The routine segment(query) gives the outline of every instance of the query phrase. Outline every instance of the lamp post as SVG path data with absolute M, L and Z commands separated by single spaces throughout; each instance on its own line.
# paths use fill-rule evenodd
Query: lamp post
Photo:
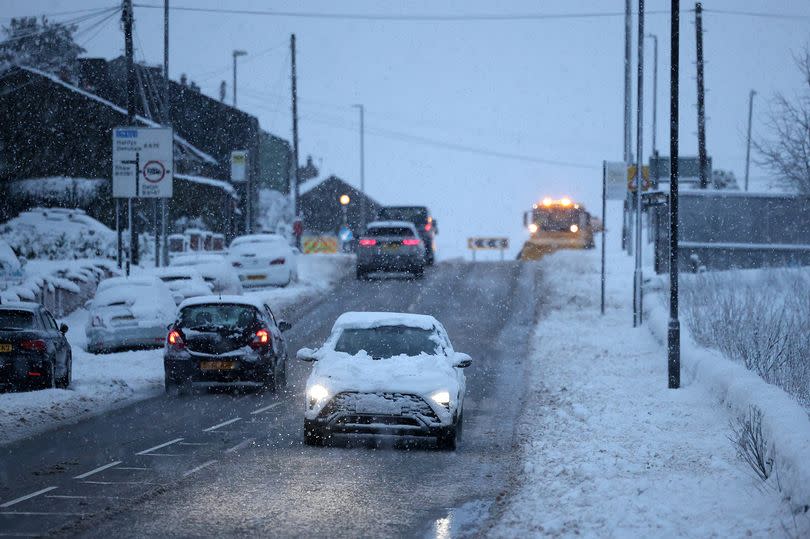
M 653 40 L 654 47 L 653 50 L 653 82 L 652 127 L 652 155 L 656 158 L 655 177 L 655 184 L 657 187 L 658 181 L 658 164 L 657 141 L 656 137 L 657 133 L 657 83 L 658 61 L 658 36 L 649 32 L 646 37 Z
M 232 54 L 233 54 L 233 92 L 232 90 L 233 98 L 233 106 L 236 107 L 237 105 L 237 59 L 239 56 L 243 56 L 247 55 L 247 52 L 243 50 L 234 50 Z
M 356 104 L 352 106 L 359 109 L 360 119 L 360 189 L 363 196 L 361 200 L 361 229 L 364 230 L 367 223 L 367 201 L 365 189 L 364 168 L 365 170 L 364 155 L 364 105 L 360 104 Z
M 347 207 L 350 202 L 350 198 L 348 194 L 343 194 L 339 197 L 339 201 L 342 207 L 343 221 L 344 226 L 348 226 L 347 211 Z
M 750 153 L 751 145 L 752 117 L 753 103 L 754 95 L 756 95 L 756 91 L 752 89 L 749 94 L 748 122 L 747 135 L 747 141 L 746 160 L 744 184 L 744 188 L 747 193 L 749 186 Z

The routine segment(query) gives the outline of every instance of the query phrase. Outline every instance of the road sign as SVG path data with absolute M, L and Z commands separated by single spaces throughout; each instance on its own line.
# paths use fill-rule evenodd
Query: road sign
M 624 200 L 626 196 L 627 184 L 626 186 L 627 165 L 623 162 L 607 162 L 605 171 L 606 191 L 606 198 L 609 200 Z
M 231 172 L 231 183 L 241 183 L 247 180 L 246 174 L 247 164 L 247 151 L 240 150 L 238 151 L 232 151 L 230 156 Z
M 635 192 L 636 188 L 636 177 L 637 165 L 629 165 L 627 168 L 627 189 L 630 191 Z M 649 166 L 642 166 L 642 191 L 647 191 L 651 188 L 650 173 Z
M 122 198 L 171 198 L 173 191 L 173 131 L 169 128 L 118 127 L 113 129 L 113 173 L 113 197 Z
M 473 250 L 504 250 L 509 248 L 509 238 L 495 238 L 473 237 L 468 239 L 468 249 Z

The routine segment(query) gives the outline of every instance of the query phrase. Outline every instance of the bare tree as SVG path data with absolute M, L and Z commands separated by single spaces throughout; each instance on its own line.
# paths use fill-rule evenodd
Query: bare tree
M 770 169 L 785 186 L 804 194 L 810 194 L 810 46 L 806 46 L 800 55 L 796 56 L 795 60 L 804 80 L 803 92 L 794 98 L 790 98 L 780 93 L 776 95 L 771 105 L 766 124 L 770 132 L 770 137 L 753 142 L 760 157 L 757 163 Z

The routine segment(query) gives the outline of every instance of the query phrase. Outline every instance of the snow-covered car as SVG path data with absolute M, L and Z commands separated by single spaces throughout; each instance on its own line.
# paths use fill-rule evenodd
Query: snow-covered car
M 424 243 L 413 223 L 405 221 L 376 221 L 368 224 L 365 232 L 358 242 L 357 252 L 356 273 L 357 279 L 363 279 L 370 272 L 382 271 L 411 272 L 416 278 L 420 278 L 424 275 L 425 259 L 425 248 Z
M 171 267 L 192 267 L 198 271 L 204 280 L 212 286 L 211 293 L 229 295 L 240 295 L 244 292 L 238 275 L 232 266 L 223 255 L 200 253 L 179 255 L 171 260 Z
M 178 306 L 184 300 L 189 298 L 208 295 L 212 294 L 213 284 L 206 282 L 198 270 L 192 267 L 171 267 L 152 269 L 153 274 L 159 278 L 172 292 L 173 298 Z
M 229 248 L 228 259 L 237 272 L 243 287 L 262 286 L 285 286 L 298 279 L 297 259 L 298 255 L 297 249 L 291 247 L 284 237 L 274 234 L 254 234 L 235 238 Z
M 107 352 L 117 350 L 162 346 L 165 340 L 168 326 L 174 320 L 177 307 L 172 292 L 161 280 L 154 276 L 114 277 L 99 283 L 94 299 L 87 302 L 88 320 L 85 330 L 87 342 L 87 351 L 93 353 Z
M 282 388 L 286 382 L 287 346 L 281 333 L 291 327 L 284 321 L 277 322 L 269 306 L 256 299 L 244 296 L 206 296 L 187 300 L 180 305 L 177 318 L 168 332 L 164 354 L 165 384 L 167 393 L 176 387 L 182 393 L 188 393 L 195 382 L 216 383 L 251 382 L 269 389 Z
M 337 319 L 328 338 L 320 349 L 301 348 L 297 354 L 299 360 L 316 362 L 306 384 L 306 404 L 304 426 L 306 445 L 322 445 L 335 433 L 388 434 L 435 437 L 441 449 L 455 449 L 461 434 L 466 379 L 463 370 L 471 364 L 470 355 L 455 352 L 445 329 L 439 321 L 427 315 L 377 312 L 347 312 Z

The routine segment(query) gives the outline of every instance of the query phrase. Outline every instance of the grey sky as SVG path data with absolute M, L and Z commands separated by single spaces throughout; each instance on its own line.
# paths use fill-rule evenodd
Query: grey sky
M 290 137 L 289 88 L 289 33 L 297 33 L 298 49 L 302 160 L 309 153 L 317 159 L 324 174 L 334 173 L 356 184 L 359 180 L 357 113 L 350 105 L 363 102 L 367 110 L 366 176 L 368 192 L 384 203 L 427 203 L 441 223 L 439 246 L 445 256 L 462 254 L 467 235 L 508 235 L 517 246 L 523 239 L 520 214 L 543 195 L 572 195 L 595 211 L 599 205 L 601 160 L 622 158 L 623 24 L 622 17 L 556 20 L 419 22 L 322 20 L 248 15 L 219 15 L 173 11 L 172 21 L 171 77 L 185 73 L 208 94 L 217 97 L 220 80 L 227 80 L 230 103 L 231 51 L 239 47 L 250 53 L 239 61 L 239 106 L 258 116 L 265 130 Z M 731 169 L 741 180 L 744 167 L 744 139 L 748 90 L 756 88 L 755 133 L 761 130 L 764 108 L 775 91 L 797 92 L 803 84 L 791 57 L 810 37 L 810 19 L 774 19 L 707 13 L 705 19 L 707 141 L 716 168 Z M 404 14 L 550 13 L 622 12 L 623 1 L 541 1 L 371 2 L 211 0 L 171 0 L 176 5 L 303 11 Z M 693 13 L 682 13 L 681 155 L 696 154 L 696 133 Z M 659 35 L 659 77 L 658 142 L 661 153 L 668 154 L 669 16 L 652 14 L 646 18 L 647 31 Z M 162 62 L 162 9 L 136 8 L 137 57 L 153 64 Z M 594 167 L 574 168 L 461 152 L 379 135 L 375 128 L 492 150 Z M 2 23 L 15 16 L 112 5 L 111 0 L 3 0 Z M 808 1 L 707 0 L 704 8 L 810 15 Z M 116 20 L 99 30 L 82 34 L 89 56 L 114 57 L 123 50 L 123 38 Z M 650 154 L 651 74 L 646 80 L 645 155 Z M 649 0 L 647 11 L 669 10 L 668 0 Z M 652 66 L 652 42 L 647 39 L 646 65 Z M 752 176 L 767 176 L 754 166 Z M 682 1 L 683 10 L 695 7 Z

